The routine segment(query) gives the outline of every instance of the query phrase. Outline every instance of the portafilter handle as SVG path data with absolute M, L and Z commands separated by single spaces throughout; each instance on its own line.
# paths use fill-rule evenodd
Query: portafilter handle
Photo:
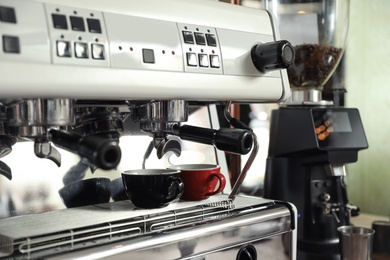
M 251 150 L 253 143 L 253 139 L 251 131 L 245 129 L 223 128 L 218 130 L 198 127 L 185 125 L 181 126 L 175 124 L 172 129 L 174 134 L 179 136 L 183 140 L 191 141 L 204 144 L 215 145 L 218 149 L 229 152 L 239 154 L 247 154 Z
M 50 133 L 51 140 L 55 145 L 71 152 L 76 153 L 88 164 L 92 166 L 95 166 L 104 170 L 108 170 L 115 169 L 119 163 L 121 159 L 121 150 L 118 141 L 111 138 L 107 138 L 97 135 L 81 136 L 76 134 L 52 129 L 49 133 Z

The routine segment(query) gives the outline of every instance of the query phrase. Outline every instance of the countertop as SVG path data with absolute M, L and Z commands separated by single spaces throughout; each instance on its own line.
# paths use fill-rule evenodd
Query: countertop
M 368 228 L 371 228 L 374 221 L 389 221 L 390 216 L 382 216 L 364 213 L 361 213 L 359 216 L 355 217 L 351 217 L 351 223 L 356 226 Z
M 370 214 L 365 213 L 361 213 L 359 216 L 355 217 L 351 217 L 351 221 L 353 225 L 361 227 L 370 228 L 372 227 L 372 223 L 375 221 L 389 221 L 389 217 Z M 269 250 L 272 251 L 276 252 L 280 252 L 280 247 L 279 243 L 281 243 L 277 240 L 276 239 L 268 241 L 267 240 Z M 372 257 L 373 260 L 390 260 L 390 256 L 373 254 Z M 285 255 L 283 259 L 287 259 L 289 258 Z
M 351 218 L 351 223 L 356 226 L 368 228 L 372 228 L 372 223 L 375 221 L 384 221 L 389 222 L 389 217 L 387 216 L 382 216 L 364 213 L 361 213 L 359 216 Z M 372 256 L 372 260 L 390 260 L 390 255 L 388 254 L 382 253 L 384 254 L 379 254 L 374 252 Z M 380 241 L 379 243 L 383 244 L 382 245 L 382 246 L 388 244 L 388 242 Z M 374 235 L 374 244 L 375 242 L 375 233 Z

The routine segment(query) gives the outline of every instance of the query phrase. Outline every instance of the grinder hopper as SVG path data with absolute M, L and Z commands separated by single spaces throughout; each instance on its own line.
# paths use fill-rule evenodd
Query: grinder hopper
M 349 8 L 349 0 L 263 0 L 264 8 L 271 12 L 278 20 L 281 37 L 290 41 L 295 49 L 295 62 L 288 70 L 288 75 L 289 81 L 292 91 L 291 103 L 302 104 L 319 103 L 322 99 L 321 92 L 325 84 L 332 75 L 340 61 L 344 52 L 348 30 Z

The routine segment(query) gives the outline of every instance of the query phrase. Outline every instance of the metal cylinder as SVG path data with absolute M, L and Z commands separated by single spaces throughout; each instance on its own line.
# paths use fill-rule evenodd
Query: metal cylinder
M 10 126 L 66 126 L 75 124 L 74 107 L 74 100 L 70 99 L 22 99 L 7 105 L 7 121 Z
M 137 121 L 144 122 L 165 123 L 180 122 L 184 122 L 188 120 L 188 103 L 183 100 L 170 100 L 168 101 L 153 101 L 138 107 L 135 109 L 134 120 Z

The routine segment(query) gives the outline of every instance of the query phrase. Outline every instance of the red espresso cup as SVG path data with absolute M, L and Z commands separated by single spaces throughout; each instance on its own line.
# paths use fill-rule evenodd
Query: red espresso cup
M 220 193 L 225 188 L 226 182 L 224 175 L 220 173 L 220 166 L 212 164 L 187 164 L 183 165 L 174 165 L 169 167 L 169 169 L 180 170 L 180 174 L 179 175 L 182 180 L 184 184 L 184 191 L 181 199 L 189 201 L 197 201 L 206 199 L 213 195 Z

